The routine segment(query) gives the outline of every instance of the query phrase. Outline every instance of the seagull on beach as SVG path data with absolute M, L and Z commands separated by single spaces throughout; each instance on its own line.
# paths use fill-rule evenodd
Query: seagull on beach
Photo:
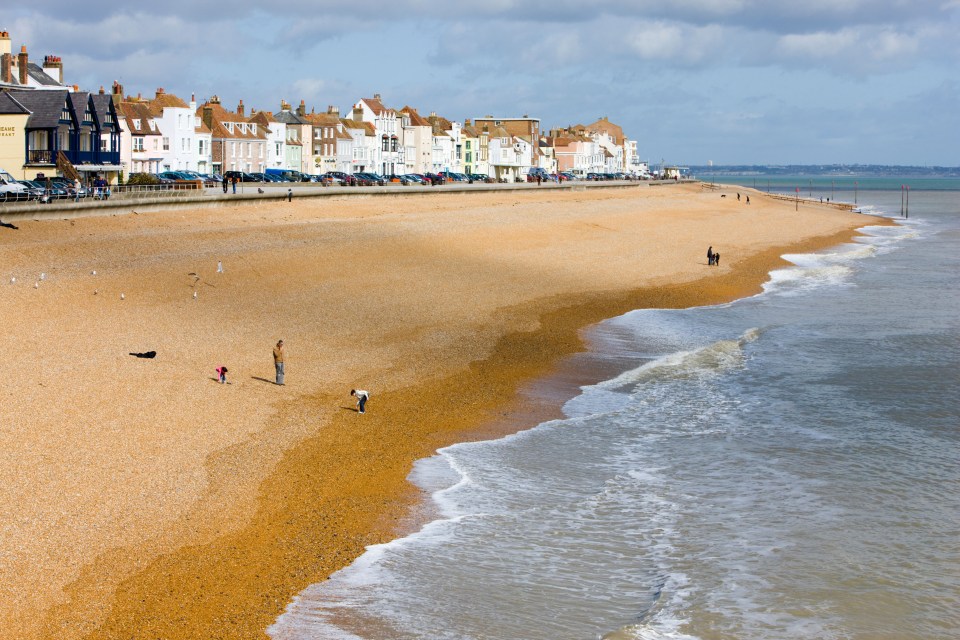
M 125 299 L 125 296 L 122 292 L 120 295 L 120 299 L 123 300 Z
M 198 292 L 196 291 L 194 291 L 193 294 L 193 299 L 196 300 L 197 300 L 198 296 Z
M 16 277 L 11 277 L 10 282 L 11 284 L 15 284 L 16 282 Z

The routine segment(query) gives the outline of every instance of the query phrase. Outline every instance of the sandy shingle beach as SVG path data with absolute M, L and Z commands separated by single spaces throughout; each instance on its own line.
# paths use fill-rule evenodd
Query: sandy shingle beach
M 559 358 L 582 348 L 577 331 L 592 323 L 641 306 L 689 306 L 715 303 L 756 292 L 783 253 L 830 246 L 851 238 L 854 228 L 877 221 L 832 206 L 776 201 L 751 190 L 751 205 L 694 184 L 622 189 L 546 190 L 391 197 L 368 196 L 33 222 L 0 229 L 0 371 L 3 381 L 0 423 L 0 627 L 20 638 L 250 638 L 262 635 L 294 594 L 352 561 L 366 545 L 394 537 L 416 496 L 404 480 L 413 461 L 450 442 L 519 428 L 550 409 L 519 402 L 516 390 L 523 381 L 549 374 Z M 275 386 L 271 349 L 280 337 L 286 342 L 286 386 Z M 353 386 L 371 391 L 366 416 L 354 412 Z M 708 245 L 723 254 L 720 268 L 705 264 Z M 215 368 L 228 366 L 227 385 L 217 383 Z M 131 355 L 156 350 L 153 360 Z

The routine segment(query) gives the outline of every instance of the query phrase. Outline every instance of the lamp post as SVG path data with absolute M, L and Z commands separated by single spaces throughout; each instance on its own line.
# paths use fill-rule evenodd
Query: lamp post
M 904 202 L 905 194 L 904 185 L 901 185 L 901 217 L 903 217 L 904 213 Z
M 834 180 L 831 180 L 831 202 L 835 201 L 835 196 L 834 192 L 835 182 Z
M 812 179 L 810 179 L 809 182 L 809 188 L 808 195 L 812 200 Z
M 796 186 L 795 190 L 796 194 L 795 201 L 795 212 L 798 211 L 799 195 L 800 188 Z
M 855 181 L 855 207 L 858 203 L 858 183 L 859 182 Z

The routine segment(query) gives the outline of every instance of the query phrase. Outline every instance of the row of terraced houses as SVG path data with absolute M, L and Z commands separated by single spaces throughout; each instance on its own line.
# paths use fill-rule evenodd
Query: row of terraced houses
M 241 99 L 232 111 L 216 95 L 200 103 L 193 95 L 188 100 L 159 88 L 152 97 L 125 95 L 121 84 L 114 82 L 110 91 L 85 92 L 65 84 L 63 62 L 58 56 L 45 56 L 42 66 L 31 62 L 25 46 L 14 56 L 8 32 L 0 31 L 0 167 L 21 179 L 62 173 L 68 163 L 86 179 L 101 175 L 113 184 L 132 174 L 184 169 L 213 175 L 227 171 L 262 172 L 269 168 L 287 168 L 314 175 L 332 171 L 395 174 L 449 171 L 486 174 L 501 180 L 515 180 L 537 166 L 549 172 L 645 174 L 647 165 L 638 159 L 636 141 L 625 138 L 622 128 L 604 117 L 590 124 L 542 130 L 539 118 L 487 116 L 455 121 L 434 113 L 422 114 L 415 107 L 388 108 L 379 94 L 358 100 L 346 114 L 333 105 L 319 112 L 300 101 L 296 108 L 282 99 L 277 110 L 248 108 Z

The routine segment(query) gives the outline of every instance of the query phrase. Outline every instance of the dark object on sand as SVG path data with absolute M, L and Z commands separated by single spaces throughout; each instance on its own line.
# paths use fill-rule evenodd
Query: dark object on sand
M 147 352 L 135 353 L 137 352 L 132 352 L 129 354 L 138 358 L 144 358 L 151 359 L 156 357 L 157 351 L 148 351 Z

